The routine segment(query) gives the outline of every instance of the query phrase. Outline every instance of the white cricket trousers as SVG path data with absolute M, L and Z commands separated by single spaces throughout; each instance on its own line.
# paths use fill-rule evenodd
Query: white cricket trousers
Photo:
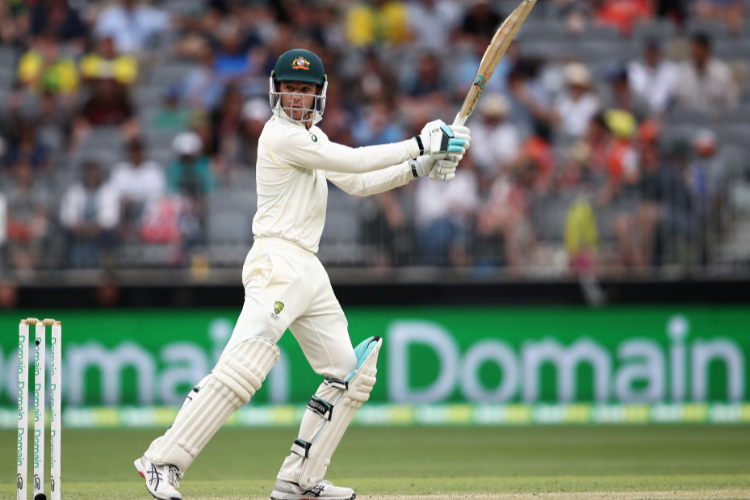
M 245 301 L 232 335 L 224 351 L 228 352 L 234 345 L 250 337 L 259 336 L 277 343 L 288 327 L 296 339 L 314 371 L 322 376 L 345 380 L 355 369 L 357 362 L 348 332 L 348 323 L 341 307 L 333 291 L 328 274 L 316 255 L 289 241 L 272 238 L 258 238 L 249 252 L 243 268 L 242 279 L 245 290 Z

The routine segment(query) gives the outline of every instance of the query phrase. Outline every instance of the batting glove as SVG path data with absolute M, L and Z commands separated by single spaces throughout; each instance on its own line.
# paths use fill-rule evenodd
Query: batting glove
M 433 155 L 464 154 L 470 143 L 470 130 L 466 127 L 452 127 L 445 124 L 440 119 L 429 123 L 424 127 L 419 135 L 415 137 L 420 149 L 420 156 L 426 154 Z

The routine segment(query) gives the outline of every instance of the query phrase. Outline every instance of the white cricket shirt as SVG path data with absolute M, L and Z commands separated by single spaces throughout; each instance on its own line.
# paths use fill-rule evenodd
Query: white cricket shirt
M 380 193 L 406 184 L 414 177 L 407 161 L 420 155 L 418 143 L 412 139 L 397 143 L 359 148 L 352 148 L 331 142 L 323 131 L 315 125 L 308 130 L 302 125 L 274 115 L 266 124 L 259 139 L 256 170 L 258 207 L 253 223 L 254 238 L 278 238 L 293 242 L 310 252 L 317 253 L 325 221 L 328 190 L 326 180 L 330 181 L 349 194 L 364 196 Z

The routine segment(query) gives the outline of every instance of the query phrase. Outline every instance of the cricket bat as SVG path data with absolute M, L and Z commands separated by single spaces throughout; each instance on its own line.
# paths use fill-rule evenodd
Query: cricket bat
M 537 0 L 524 0 L 508 17 L 497 31 L 482 58 L 477 74 L 460 110 L 452 125 L 463 126 L 474 110 L 480 97 L 498 65 L 521 26 L 529 15 Z

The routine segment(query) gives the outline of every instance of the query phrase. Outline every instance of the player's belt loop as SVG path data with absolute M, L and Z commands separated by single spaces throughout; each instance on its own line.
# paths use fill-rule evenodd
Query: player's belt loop
M 313 395 L 310 401 L 307 406 L 307 408 L 314 412 L 318 414 L 325 419 L 329 421 L 332 419 L 332 415 L 333 405 Z

